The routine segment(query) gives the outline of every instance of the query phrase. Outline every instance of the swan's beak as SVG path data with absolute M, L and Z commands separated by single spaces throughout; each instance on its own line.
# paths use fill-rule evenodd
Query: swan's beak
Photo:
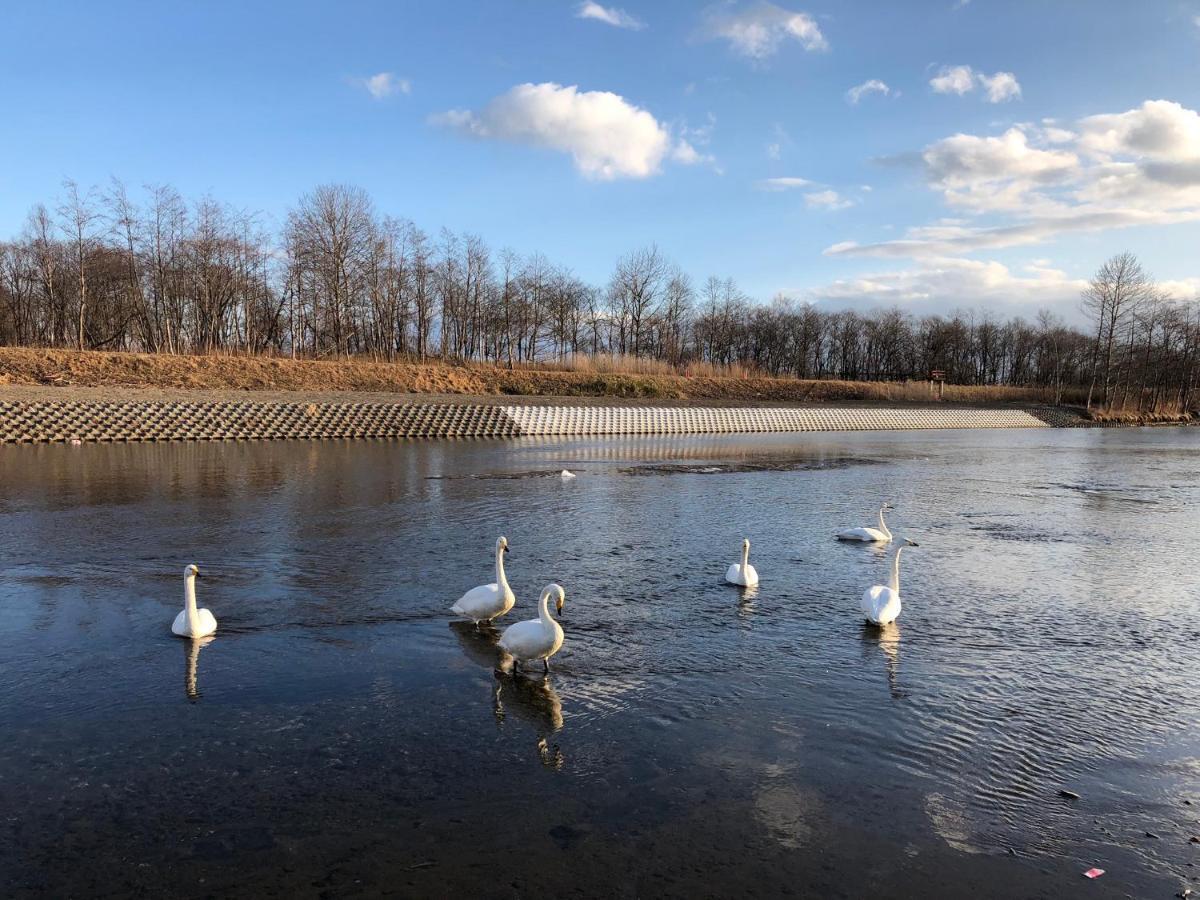
M 910 539 L 906 539 L 906 543 L 908 546 L 919 547 L 919 543 Z
M 558 598 L 556 601 L 556 610 L 559 615 L 561 615 L 564 607 L 565 599 L 563 598 Z

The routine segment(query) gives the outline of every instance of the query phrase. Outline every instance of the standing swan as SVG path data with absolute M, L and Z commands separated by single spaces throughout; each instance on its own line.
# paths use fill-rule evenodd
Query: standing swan
M 540 658 L 543 662 L 545 672 L 549 672 L 548 659 L 561 648 L 564 638 L 563 627 L 549 614 L 548 601 L 552 594 L 556 595 L 556 610 L 560 615 L 566 598 L 562 586 L 552 583 L 543 588 L 539 602 L 539 618 L 520 622 L 508 627 L 500 637 L 499 646 L 514 658 L 514 670 L 519 663 Z
M 899 589 L 899 565 L 900 555 L 905 545 L 897 546 L 894 556 L 889 586 L 875 585 L 864 591 L 860 601 L 862 612 L 869 623 L 879 626 L 885 626 L 894 622 L 901 613 L 901 601 Z M 915 542 L 905 541 L 906 545 L 917 546 Z
M 884 521 L 884 510 L 891 508 L 889 503 L 884 503 L 879 510 L 879 528 L 865 527 L 857 527 L 838 532 L 836 536 L 838 540 L 849 541 L 888 543 L 894 538 Z
M 482 621 L 488 622 L 510 611 L 515 603 L 515 597 L 507 581 L 503 564 L 503 554 L 509 549 L 506 537 L 502 536 L 496 541 L 495 556 L 496 582 L 476 587 L 464 594 L 451 608 L 451 612 L 472 620 L 477 624 Z
M 745 587 L 752 587 L 758 584 L 759 578 L 756 569 L 748 562 L 750 543 L 749 539 L 744 539 L 742 546 L 742 557 L 741 562 L 732 564 L 728 567 L 725 578 L 728 583 Z
M 176 636 L 191 638 L 201 638 L 215 633 L 218 624 L 209 609 L 197 609 L 195 590 L 195 580 L 199 575 L 198 567 L 194 564 L 186 567 L 184 572 L 185 594 L 185 605 L 172 624 L 172 631 Z

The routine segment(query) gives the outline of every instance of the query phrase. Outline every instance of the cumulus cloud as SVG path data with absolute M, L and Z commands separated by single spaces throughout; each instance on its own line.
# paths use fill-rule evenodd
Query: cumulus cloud
M 365 90 L 376 100 L 382 100 L 399 93 L 406 94 L 411 93 L 411 83 L 408 79 L 397 77 L 393 72 L 381 72 L 370 76 L 351 79 L 351 83 Z
M 828 50 L 828 44 L 815 19 L 807 13 L 791 11 L 767 2 L 760 2 L 728 12 L 725 7 L 710 9 L 706 16 L 705 35 L 711 39 L 724 39 L 736 53 L 753 60 L 761 61 L 775 54 L 785 41 L 796 41 L 809 51 Z
M 997 72 L 990 76 L 975 70 L 966 64 L 956 66 L 943 66 L 929 83 L 935 93 L 963 96 L 979 88 L 983 90 L 985 98 L 989 103 L 999 103 L 1021 98 L 1021 87 L 1014 74 L 1009 72 Z
M 915 315 L 940 314 L 963 308 L 1004 309 L 1007 314 L 1021 314 L 1031 319 L 1040 309 L 1049 309 L 1070 320 L 1078 319 L 1078 296 L 1086 285 L 1086 280 L 1072 278 L 1043 259 L 1027 265 L 1019 275 L 999 262 L 948 258 L 931 258 L 909 268 L 881 271 L 836 281 L 798 293 L 806 300 L 828 307 L 864 310 L 896 306 Z
M 1094 232 L 1144 225 L 1169 225 L 1200 220 L 1200 115 L 1174 102 L 1157 99 L 1121 113 L 1089 116 L 1064 129 L 1057 123 L 1047 127 L 1015 126 L 997 137 L 957 134 L 926 146 L 919 159 L 929 186 L 941 192 L 945 203 L 972 216 L 987 214 L 991 220 L 957 219 L 909 228 L 902 238 L 874 243 L 842 241 L 824 251 L 830 256 L 941 257 L 1047 242 L 1063 234 Z
M 833 190 L 828 189 L 820 191 L 812 192 L 804 195 L 806 205 L 812 209 L 823 209 L 832 211 L 844 209 L 854 205 L 854 201 L 845 198 Z
M 592 0 L 587 0 L 578 6 L 576 14 L 577 18 L 597 21 L 614 27 L 632 30 L 640 30 L 646 27 L 645 23 L 628 13 L 623 9 L 615 7 L 606 7 Z
M 1021 94 L 1021 88 L 1015 76 L 1008 72 L 998 72 L 991 76 L 979 74 L 979 82 L 986 94 L 989 103 L 1000 103 L 1019 98 Z
M 975 76 L 971 66 L 942 67 L 929 83 L 931 87 L 936 93 L 964 95 L 975 88 Z
M 1138 155 L 1166 161 L 1184 161 L 1200 159 L 1200 114 L 1173 101 L 1158 100 L 1144 102 L 1140 107 L 1122 113 L 1089 116 L 1079 122 L 1080 146 L 1091 154 L 1104 158 L 1116 155 Z
M 871 79 L 848 90 L 846 94 L 847 101 L 857 106 L 862 97 L 874 93 L 878 93 L 888 97 L 891 91 L 888 85 L 883 81 L 876 79 Z
M 815 184 L 809 180 L 798 177 L 777 177 L 760 180 L 756 183 L 756 187 L 760 190 L 772 192 L 778 192 L 792 190 L 805 187 L 813 186 Z
M 433 116 L 431 122 L 475 138 L 499 140 L 546 148 L 570 154 L 578 171 L 589 179 L 645 178 L 658 173 L 665 158 L 687 164 L 712 160 L 699 152 L 687 138 L 673 140 L 669 130 L 649 112 L 610 92 L 580 90 L 575 86 L 564 86 L 554 83 L 531 84 L 526 82 L 491 100 L 480 110 L 452 110 Z

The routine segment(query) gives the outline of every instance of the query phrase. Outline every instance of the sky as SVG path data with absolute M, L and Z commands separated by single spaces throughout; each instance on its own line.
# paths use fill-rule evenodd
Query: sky
M 619 256 L 651 242 L 696 279 L 727 276 L 764 303 L 779 294 L 835 308 L 901 307 L 918 314 L 959 308 L 1030 317 L 1042 308 L 1077 317 L 1079 290 L 1108 255 L 1130 249 L 1180 299 L 1200 294 L 1200 0 L 959 0 L 687 3 L 668 0 L 473 2 L 111 2 L 6 3 L 5 50 L 0 59 L 0 239 L 18 234 L 33 203 L 53 204 L 66 177 L 86 186 L 170 184 L 192 200 L 209 194 L 278 228 L 299 197 L 321 183 L 347 183 L 365 188 L 381 213 L 410 219 L 433 234 L 441 228 L 481 235 L 492 247 L 545 255 L 588 281 L 603 285 Z

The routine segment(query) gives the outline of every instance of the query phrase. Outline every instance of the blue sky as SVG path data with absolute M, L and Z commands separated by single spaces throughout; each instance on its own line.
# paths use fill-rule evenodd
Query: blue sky
M 540 252 L 600 284 L 620 254 L 652 241 L 694 276 L 728 275 L 762 301 L 779 292 L 833 305 L 901 305 L 918 312 L 968 306 L 1028 314 L 1045 305 L 1070 314 L 1082 280 L 1113 252 L 1131 248 L 1180 297 L 1200 290 L 1200 2 L 945 0 L 922 2 L 683 3 L 620 0 L 602 5 L 552 2 L 328 3 L 141 2 L 9 4 L 0 74 L 0 235 L 15 235 L 33 203 L 53 200 L 66 176 L 86 185 L 169 183 L 191 198 L 207 193 L 278 224 L 299 195 L 321 182 L 347 182 L 367 189 L 381 212 L 407 217 L 433 233 L 442 226 L 482 235 L 493 246 Z M 855 102 L 847 92 L 875 81 Z

